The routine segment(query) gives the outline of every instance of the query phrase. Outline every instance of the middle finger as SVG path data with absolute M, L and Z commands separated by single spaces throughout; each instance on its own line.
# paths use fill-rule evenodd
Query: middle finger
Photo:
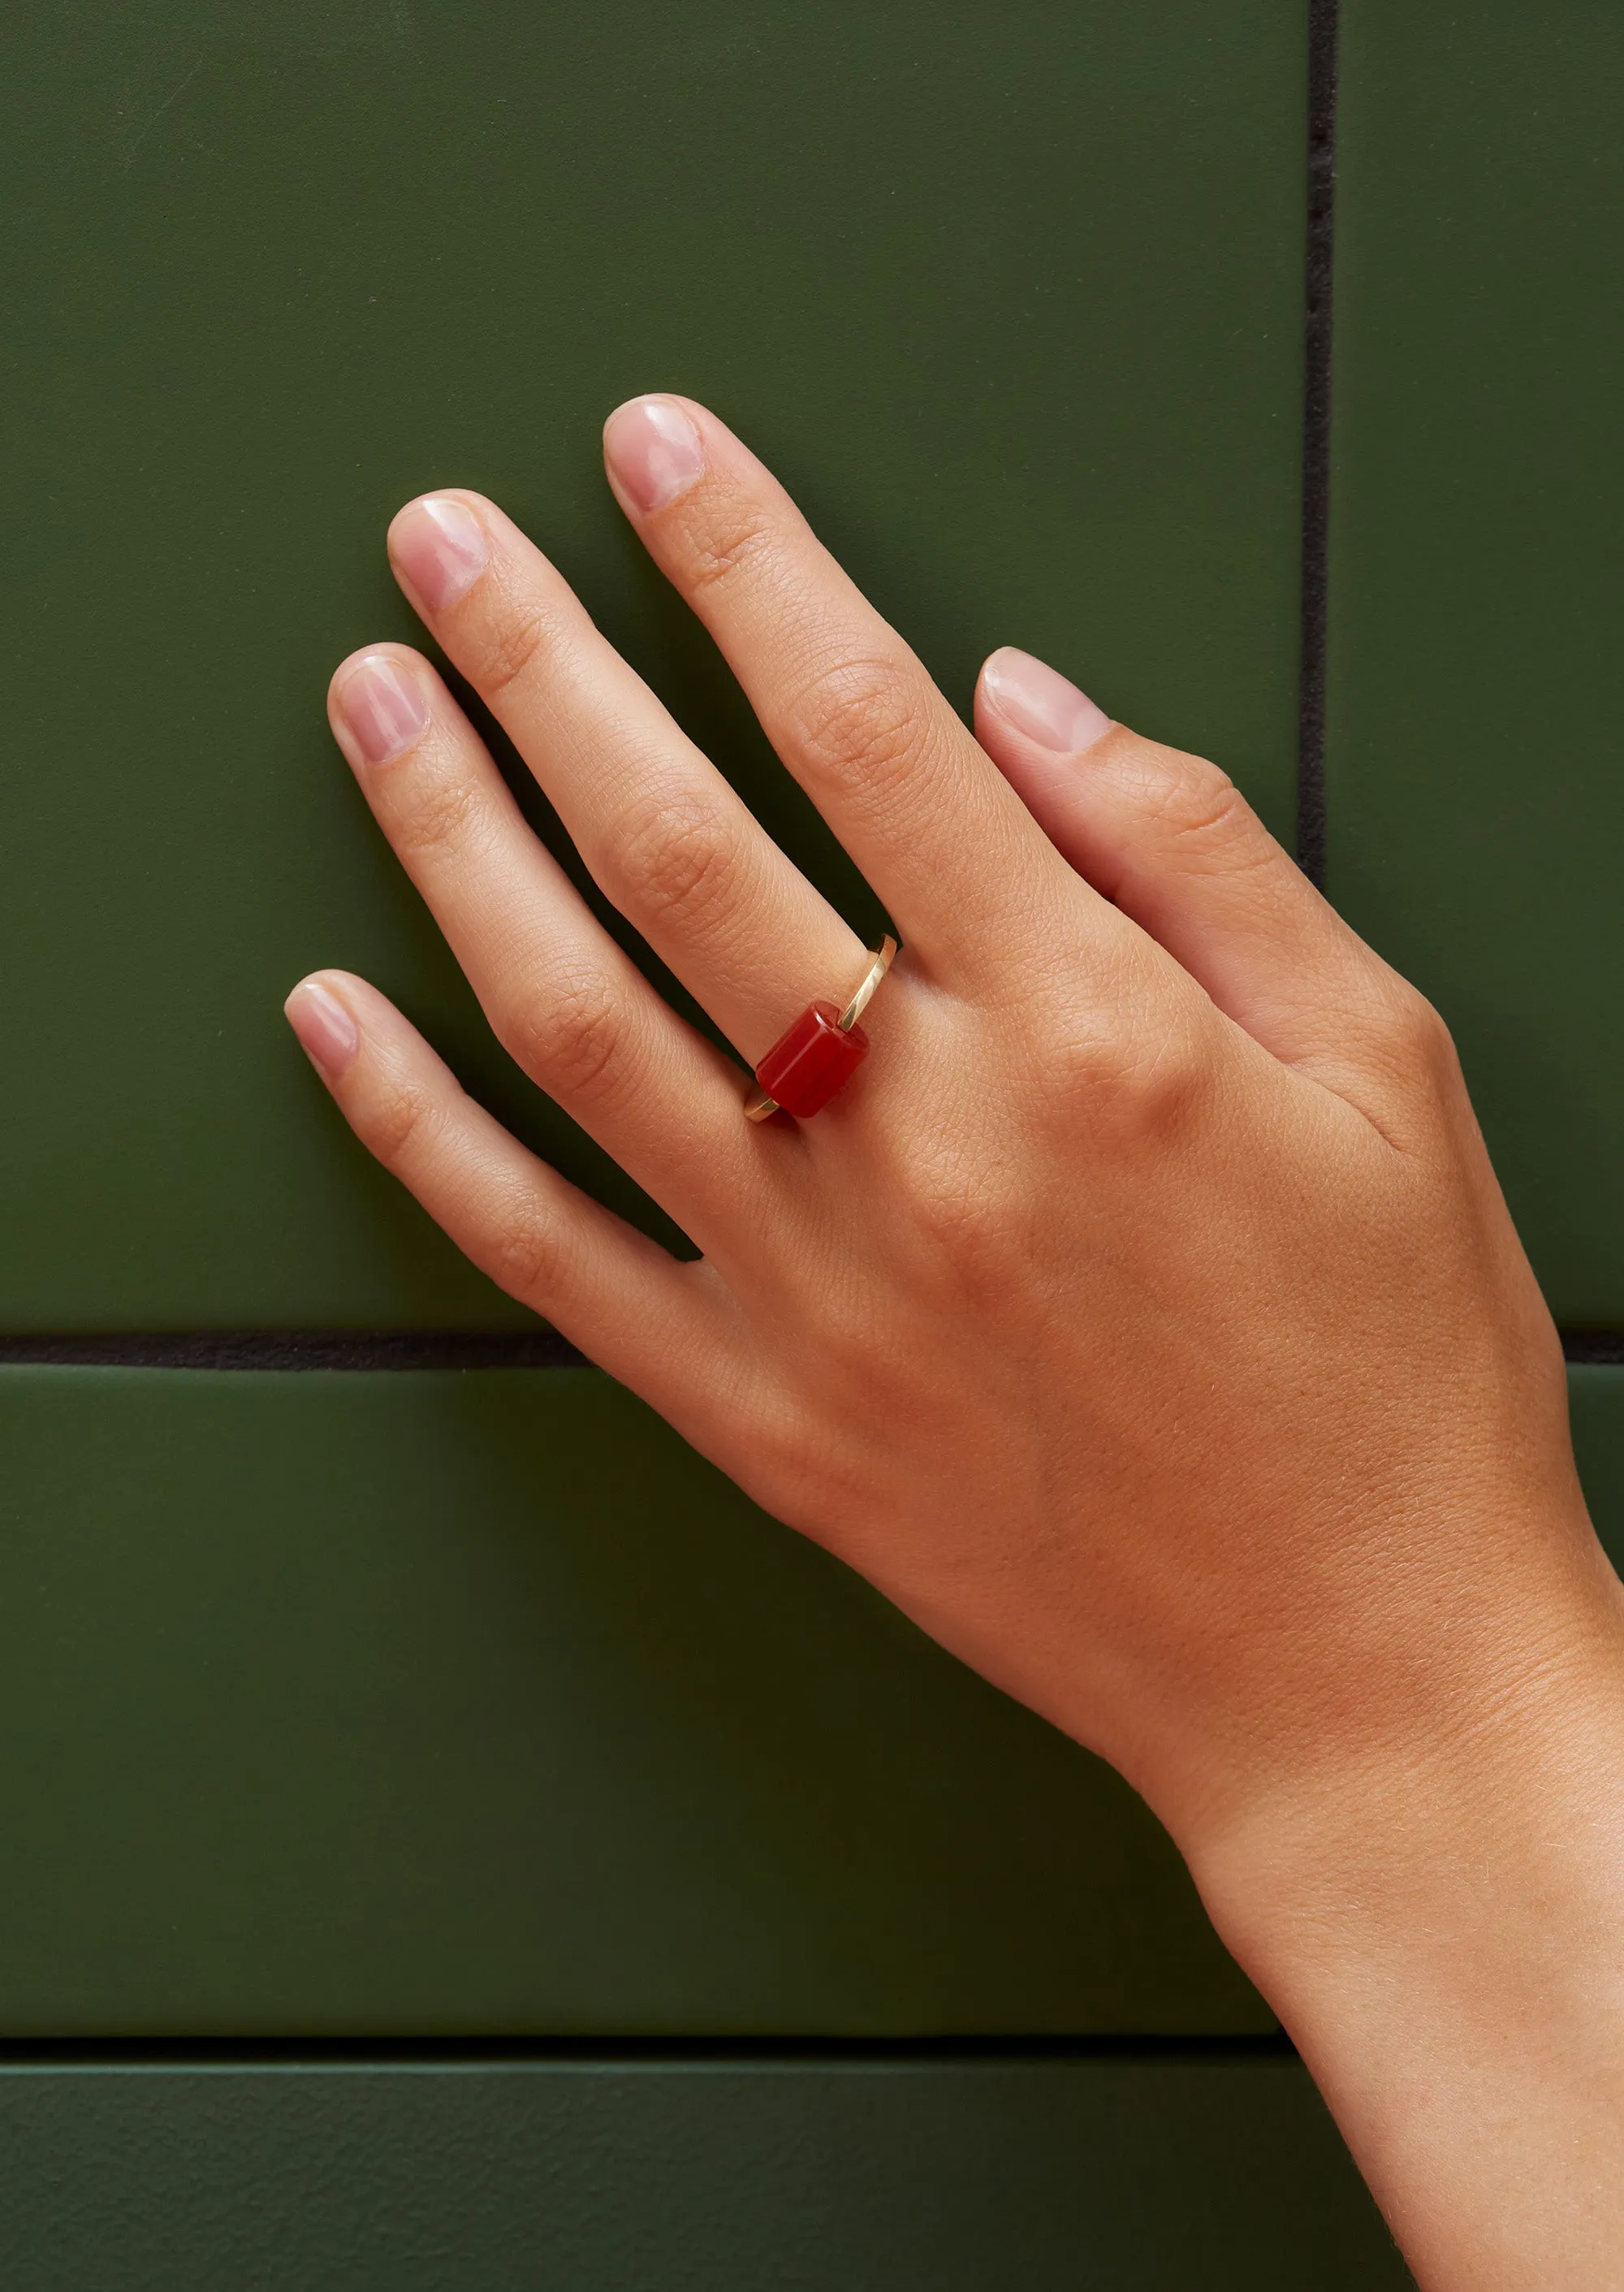
M 922 663 L 820 543 L 783 487 L 716 417 L 692 401 L 663 396 L 631 400 L 609 418 L 604 445 L 610 482 L 652 555 L 714 636 L 782 760 L 800 781 L 897 923 L 902 938 L 941 977 L 968 979 L 1004 969 L 1010 948 L 1059 909 L 1097 932 L 1110 928 L 1105 903 L 1085 896 L 1019 799 L 933 682 Z

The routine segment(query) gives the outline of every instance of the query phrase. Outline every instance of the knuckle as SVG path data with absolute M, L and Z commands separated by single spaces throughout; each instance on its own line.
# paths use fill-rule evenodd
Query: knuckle
M 758 1482 L 776 1517 L 824 1542 L 836 1542 L 847 1522 L 861 1518 L 864 1497 L 872 1509 L 873 1485 L 864 1458 L 849 1441 L 831 1438 L 821 1416 L 800 1396 L 784 1400 L 752 1426 L 752 1459 Z
M 1074 1141 L 1080 1126 L 1105 1143 L 1115 1134 L 1129 1142 L 1175 1129 L 1210 1095 L 1218 1077 L 1222 1022 L 1204 994 L 1172 969 L 1156 948 L 1133 945 L 1093 950 L 1088 990 L 1077 992 L 1074 974 L 1065 977 L 1025 1013 L 1002 1014 L 1004 1030 L 1017 1025 L 1042 1082 L 1036 1120 L 1052 1122 L 1059 1134 Z
M 848 1264 L 817 1301 L 816 1325 L 820 1352 L 826 1373 L 834 1376 L 844 1390 L 876 1390 L 888 1339 L 873 1311 L 872 1292 L 859 1268 Z M 911 1203 L 910 1219 L 917 1235 L 925 1237 L 924 1205 L 915 1197 Z
M 1219 867 L 1226 871 L 1272 860 L 1277 851 L 1235 784 L 1218 766 L 1204 765 L 1186 769 L 1162 780 L 1150 798 L 1149 809 L 1165 853 L 1192 873 Z
M 688 558 L 686 573 L 689 587 L 701 594 L 729 581 L 736 574 L 753 569 L 771 553 L 774 537 L 772 526 L 760 512 L 743 504 L 729 512 L 726 507 L 709 501 L 703 521 L 690 524 L 687 533 Z
M 822 1426 L 804 1431 L 784 1476 L 792 1493 L 790 1501 L 806 1530 L 838 1554 L 858 1546 L 865 1523 L 872 1521 L 875 1507 L 876 1463 L 872 1452 L 857 1448 L 839 1431 Z
M 880 784 L 902 775 L 916 762 L 928 738 L 928 718 L 921 697 L 891 663 L 848 659 L 822 672 L 800 695 L 792 711 L 809 755 L 841 777 Z
M 438 1127 L 438 1108 L 431 1094 L 421 1085 L 406 1083 L 398 1085 L 367 1118 L 363 1136 L 369 1149 L 386 1167 L 394 1168 L 422 1150 Z
M 725 893 L 734 874 L 737 842 L 714 810 L 697 796 L 669 796 L 629 820 L 621 835 L 615 869 L 642 910 L 669 923 L 690 923 L 710 912 Z
M 494 699 L 527 674 L 549 645 L 552 635 L 552 618 L 539 602 L 508 598 L 481 627 L 475 637 L 470 670 L 471 680 L 484 697 Z
M 1391 1054 L 1403 1068 L 1434 1077 L 1454 1069 L 1457 1056 L 1452 1037 L 1442 1015 L 1425 996 L 1404 982 L 1395 991 L 1384 1017 L 1381 1030 Z
M 581 1102 L 600 1096 L 615 1070 L 623 1038 L 623 1015 L 618 999 L 607 980 L 583 978 L 525 1007 L 503 1035 L 504 1045 L 519 1064 L 546 1090 L 561 1100 Z
M 972 1168 L 963 1157 L 936 1156 L 923 1165 L 917 1174 L 912 1198 L 915 1220 L 921 1231 L 931 1244 L 951 1255 L 999 1230 L 993 1191 L 981 1168 Z
M 1177 1010 L 1146 1013 L 1132 1026 L 1123 1025 L 1088 1044 L 1073 1071 L 1093 1123 L 1132 1150 L 1168 1143 L 1188 1129 L 1208 1103 L 1215 1077 L 1210 1044 L 1186 1013 Z
M 455 852 L 462 854 L 475 839 L 481 807 L 479 791 L 466 779 L 451 776 L 429 781 L 417 791 L 403 819 L 399 839 L 414 855 L 428 858 Z
M 1001 1316 L 1023 1284 L 1020 1259 L 1026 1221 L 1015 1176 L 990 1139 L 959 1152 L 937 1152 L 918 1165 L 913 1173 L 909 1197 L 913 1233 L 923 1252 L 921 1271 L 931 1291 L 953 1311 L 968 1311 L 981 1318 Z M 853 1331 L 853 1344 L 861 1346 L 865 1335 L 860 1322 Z
M 538 1203 L 528 1201 L 514 1205 L 503 1216 L 490 1246 L 488 1271 L 499 1286 L 523 1303 L 533 1305 L 556 1290 L 562 1241 L 559 1221 Z

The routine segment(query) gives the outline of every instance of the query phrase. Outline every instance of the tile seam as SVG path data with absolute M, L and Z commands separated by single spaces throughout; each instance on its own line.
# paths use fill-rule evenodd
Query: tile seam
M 556 1331 L 543 1326 L 532 1332 L 424 1329 L 267 1328 L 51 1333 L 0 1335 L 0 1365 L 278 1372 L 578 1368 L 587 1365 L 583 1355 Z
M 771 2035 L 748 2039 L 708 2038 L 702 2033 L 671 2038 L 608 2034 L 557 2041 L 540 2037 L 270 2038 L 229 2040 L 155 2036 L 137 2040 L 96 2038 L 0 2041 L 0 2072 L 116 2068 L 192 2070 L 278 2068 L 318 2070 L 533 2066 L 795 2066 L 986 2064 L 1170 2060 L 1295 2060 L 1295 2047 L 1282 2030 L 1241 2032 L 955 2035 L 916 2039 Z
M 1298 861 L 1311 881 L 1323 889 L 1326 877 L 1327 840 L 1325 770 L 1332 324 L 1339 0 L 1308 0 L 1306 213 L 1304 285 L 1304 367 L 1297 833 Z
M 532 1333 L 425 1330 L 369 1331 L 278 1329 L 0 1335 L 0 1366 L 273 1373 L 578 1368 L 592 1364 L 559 1333 L 546 1328 Z M 1624 1327 L 1584 1327 L 1560 1330 L 1565 1360 L 1573 1365 L 1624 1365 Z

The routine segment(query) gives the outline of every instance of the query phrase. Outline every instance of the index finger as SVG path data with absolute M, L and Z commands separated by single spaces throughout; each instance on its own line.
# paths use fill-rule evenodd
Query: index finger
M 1056 900 L 1073 896 L 1057 853 L 910 650 L 821 545 L 783 487 L 714 416 L 686 399 L 658 395 L 629 401 L 606 424 L 604 453 L 612 487 L 652 555 L 712 634 L 778 754 L 819 808 L 917 954 L 972 963 L 1018 922 L 1026 930 L 1048 885 Z

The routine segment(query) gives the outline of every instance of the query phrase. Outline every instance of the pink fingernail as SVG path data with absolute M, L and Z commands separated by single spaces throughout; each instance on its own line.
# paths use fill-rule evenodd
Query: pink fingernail
M 336 1083 L 346 1070 L 358 1047 L 358 1029 L 351 1015 L 329 990 L 312 980 L 298 985 L 285 1004 L 285 1013 L 302 1048 L 328 1083 Z
M 704 446 L 695 424 L 683 409 L 665 399 L 646 398 L 631 401 L 611 415 L 605 429 L 605 452 L 612 473 L 639 511 L 647 514 L 669 505 L 687 490 L 704 471 Z
M 1005 647 L 993 653 L 983 666 L 982 687 L 989 703 L 1015 728 L 1049 749 L 1073 755 L 1093 747 L 1111 728 L 1112 720 L 1081 691 L 1050 666 L 1018 649 Z
M 394 519 L 388 541 L 391 559 L 430 612 L 444 611 L 464 595 L 485 569 L 489 557 L 488 539 L 481 521 L 465 504 L 450 496 L 426 497 L 408 505 Z
M 430 722 L 427 704 L 415 682 L 386 656 L 365 656 L 344 678 L 334 694 L 335 707 L 366 762 L 381 764 L 402 754 L 420 738 Z

